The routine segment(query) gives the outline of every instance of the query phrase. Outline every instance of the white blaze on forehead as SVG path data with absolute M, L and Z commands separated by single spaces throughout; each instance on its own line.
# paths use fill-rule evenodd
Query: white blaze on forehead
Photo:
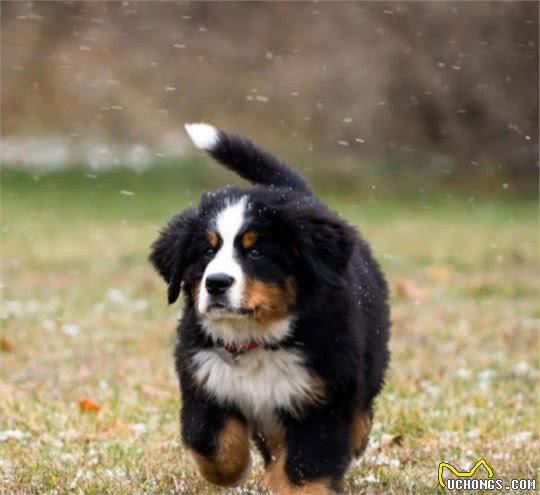
M 234 242 L 242 227 L 246 219 L 247 196 L 244 196 L 236 202 L 228 205 L 217 214 L 215 221 L 215 228 L 221 239 L 221 246 L 213 259 L 207 266 L 202 280 L 198 306 L 199 313 L 206 313 L 209 300 L 209 295 L 206 289 L 205 284 L 207 277 L 213 274 L 223 273 L 235 278 L 232 287 L 227 291 L 227 295 L 229 304 L 232 308 L 240 308 L 242 296 L 244 290 L 245 280 L 244 274 L 241 266 L 235 255 L 235 251 Z
M 224 245 L 229 241 L 231 245 L 234 241 L 246 219 L 245 217 L 247 200 L 247 196 L 243 196 L 235 203 L 227 205 L 225 209 L 219 212 L 216 218 L 216 229 L 222 239 Z

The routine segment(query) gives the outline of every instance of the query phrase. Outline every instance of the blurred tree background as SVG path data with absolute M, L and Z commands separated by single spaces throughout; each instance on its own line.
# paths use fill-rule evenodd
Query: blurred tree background
M 88 160 L 81 148 L 100 142 L 94 166 L 128 160 L 112 156 L 106 145 L 131 145 L 146 161 L 183 153 L 187 148 L 181 130 L 182 122 L 203 120 L 249 136 L 298 165 L 316 182 L 359 191 L 377 187 L 392 193 L 452 187 L 481 193 L 535 195 L 538 185 L 538 2 L 352 2 L 348 3 L 124 2 L 2 2 L 2 144 L 4 164 Z M 38 146 L 29 139 L 40 139 Z

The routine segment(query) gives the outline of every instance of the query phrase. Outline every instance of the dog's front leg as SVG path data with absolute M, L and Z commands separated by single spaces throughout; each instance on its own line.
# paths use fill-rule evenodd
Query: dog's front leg
M 240 415 L 222 408 L 208 398 L 189 397 L 184 399 L 181 413 L 182 431 L 182 438 L 201 475 L 210 482 L 222 486 L 235 486 L 242 482 L 247 476 L 251 467 L 247 424 Z

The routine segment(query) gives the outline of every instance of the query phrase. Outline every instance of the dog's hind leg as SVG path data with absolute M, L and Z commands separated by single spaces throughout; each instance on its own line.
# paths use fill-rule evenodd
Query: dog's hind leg
M 372 421 L 372 412 L 359 411 L 355 415 L 351 430 L 351 447 L 353 456 L 357 458 L 361 456 L 367 447 Z

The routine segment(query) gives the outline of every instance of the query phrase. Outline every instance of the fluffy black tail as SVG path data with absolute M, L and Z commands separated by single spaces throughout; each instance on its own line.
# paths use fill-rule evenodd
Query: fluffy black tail
M 284 187 L 310 194 L 313 194 L 306 181 L 298 174 L 293 171 L 285 164 L 247 140 L 234 135 L 227 134 L 220 130 L 210 125 L 202 123 L 186 124 L 185 129 L 195 145 L 211 154 L 211 156 L 231 170 L 237 173 L 245 179 L 253 183 L 271 186 Z

